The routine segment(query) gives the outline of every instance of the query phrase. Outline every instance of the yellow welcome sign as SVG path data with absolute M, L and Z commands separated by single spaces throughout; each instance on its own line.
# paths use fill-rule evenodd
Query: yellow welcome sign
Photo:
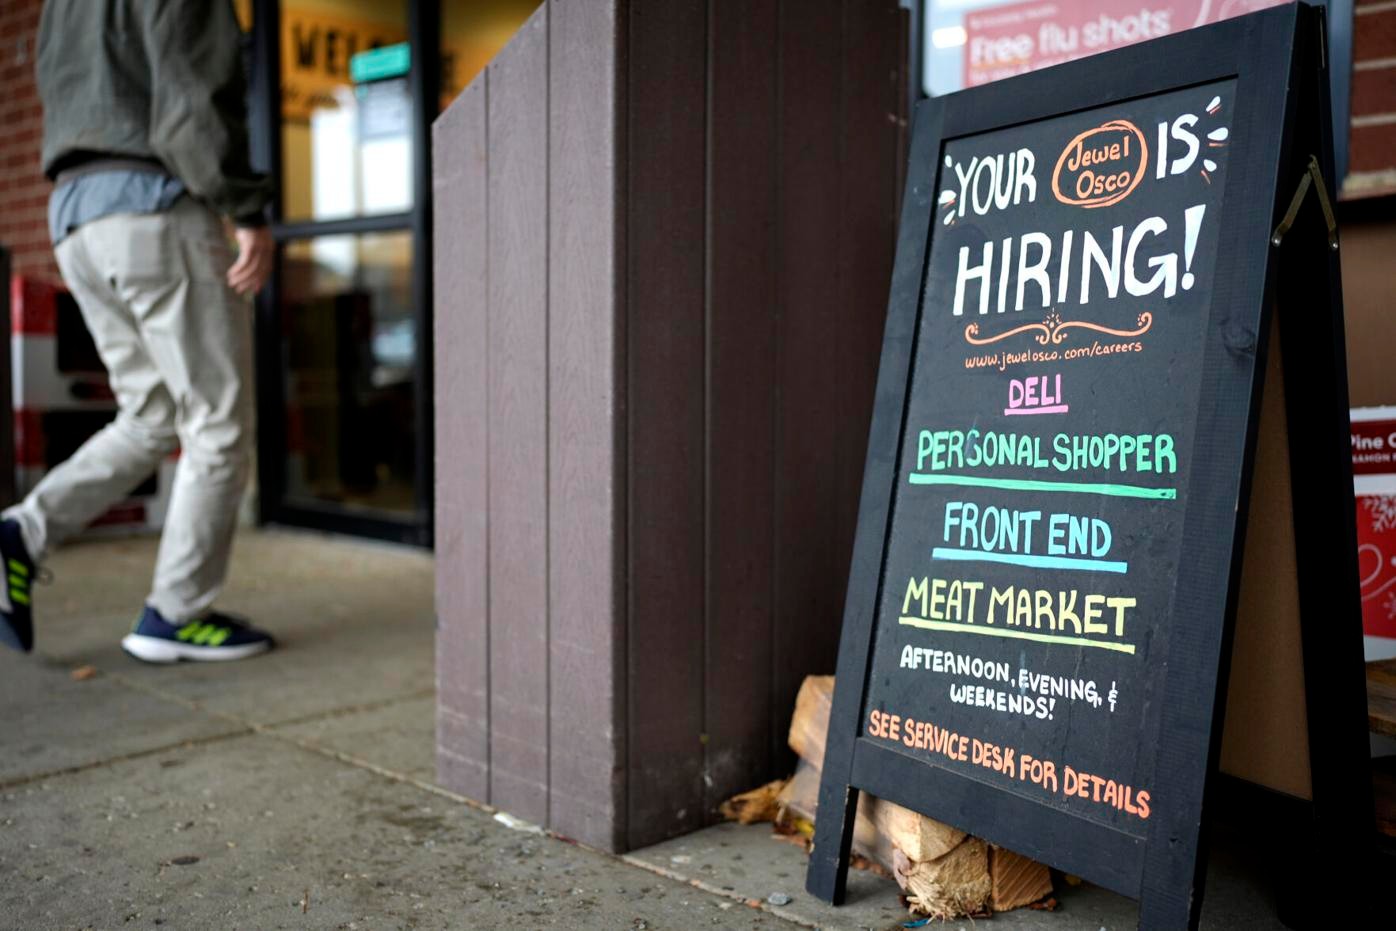
M 337 94 L 352 86 L 348 62 L 358 52 L 407 41 L 406 26 L 400 21 L 379 21 L 372 16 L 389 16 L 384 7 L 396 10 L 395 4 L 339 2 L 331 5 L 344 9 L 348 15 L 325 9 L 324 0 L 308 8 L 299 8 L 293 3 L 281 4 L 281 71 L 283 120 L 306 121 L 314 109 L 338 107 Z M 478 7 L 461 8 L 471 16 L 443 26 L 440 69 L 443 108 L 507 41 L 532 10 L 538 0 L 487 0 Z M 241 28 L 250 33 L 253 24 L 251 0 L 234 0 Z
M 350 61 L 358 52 L 406 41 L 406 30 L 400 26 L 312 13 L 302 13 L 287 8 L 282 17 L 281 58 L 282 82 L 282 111 L 284 120 L 307 119 L 313 110 L 339 106 L 336 94 L 351 86 Z

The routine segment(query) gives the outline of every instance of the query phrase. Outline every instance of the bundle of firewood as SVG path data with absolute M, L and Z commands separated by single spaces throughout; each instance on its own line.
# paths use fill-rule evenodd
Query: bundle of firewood
M 861 858 L 893 877 L 902 888 L 913 913 L 942 919 L 1004 911 L 1037 902 L 1053 892 L 1049 868 L 905 808 L 862 793 L 854 831 L 854 859 Z M 795 775 L 731 799 L 722 809 L 729 817 L 746 822 L 772 820 L 785 832 L 807 840 L 812 837 L 834 679 L 830 676 L 810 676 L 802 684 L 789 734 L 789 744 L 801 759 Z

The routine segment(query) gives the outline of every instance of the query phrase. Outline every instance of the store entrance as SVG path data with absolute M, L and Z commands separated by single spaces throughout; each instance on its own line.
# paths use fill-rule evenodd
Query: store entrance
M 538 0 L 239 0 L 238 11 L 249 34 L 250 113 L 254 158 L 279 182 L 271 225 L 279 248 L 276 270 L 258 305 L 259 501 L 262 520 L 428 546 L 432 545 L 432 458 L 430 123 L 531 14 Z

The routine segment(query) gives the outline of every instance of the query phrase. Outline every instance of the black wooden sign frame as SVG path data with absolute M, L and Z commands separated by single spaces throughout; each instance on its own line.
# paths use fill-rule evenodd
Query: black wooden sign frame
M 917 112 L 865 471 L 807 888 L 825 901 L 842 902 L 859 790 L 903 805 L 1140 901 L 1141 928 L 1196 926 L 1205 866 L 1200 843 L 1205 792 L 1217 766 L 1272 307 L 1277 306 L 1285 385 L 1305 681 L 1324 685 L 1306 690 L 1312 782 L 1311 821 L 1297 827 L 1330 858 L 1359 857 L 1372 823 L 1347 412 L 1348 406 L 1337 247 L 1315 197 L 1305 200 L 1281 245 L 1271 242 L 1311 157 L 1333 178 L 1322 12 L 1297 3 L 921 103 Z M 916 346 L 945 141 L 1225 79 L 1236 80 L 1231 172 L 1219 221 L 1221 243 L 1206 336 L 1183 546 L 1163 693 L 1154 796 L 1156 807 L 1143 839 L 888 749 L 862 733 L 896 482 L 901 464 Z M 1345 871 L 1352 863 L 1328 862 L 1319 869 Z

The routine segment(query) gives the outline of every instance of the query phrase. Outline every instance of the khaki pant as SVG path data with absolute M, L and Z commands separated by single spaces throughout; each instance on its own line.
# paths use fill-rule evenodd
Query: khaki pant
M 113 422 L 91 438 L 67 461 L 50 471 L 24 501 L 4 514 L 20 523 L 27 548 L 36 561 L 131 492 L 175 449 L 181 449 L 148 602 L 167 619 L 178 623 L 201 614 L 214 602 L 226 575 L 238 505 L 249 474 L 252 427 L 250 305 L 226 286 L 225 275 L 233 256 L 218 216 L 187 196 L 165 213 L 112 215 L 83 225 L 56 247 L 61 273 L 76 299 L 109 374 L 120 410 Z

